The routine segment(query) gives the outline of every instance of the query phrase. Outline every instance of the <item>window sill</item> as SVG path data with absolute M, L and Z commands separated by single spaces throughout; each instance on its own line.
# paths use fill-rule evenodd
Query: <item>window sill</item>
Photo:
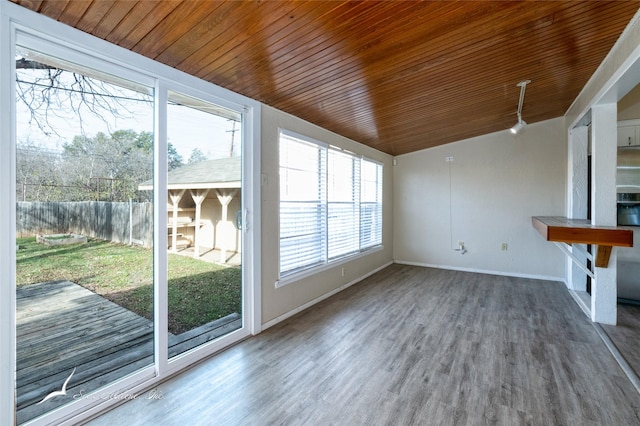
M 355 254 L 335 259 L 328 263 L 323 265 L 314 267 L 282 277 L 275 282 L 275 288 L 280 288 L 308 277 L 337 267 L 341 265 L 355 260 L 369 255 L 376 252 L 381 251 L 384 247 L 383 245 L 379 245 Z

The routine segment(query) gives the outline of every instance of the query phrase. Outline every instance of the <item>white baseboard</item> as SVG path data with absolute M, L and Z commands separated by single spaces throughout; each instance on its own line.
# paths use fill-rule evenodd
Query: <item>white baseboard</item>
M 449 270 L 495 275 L 542 280 L 562 282 L 566 284 L 566 279 L 559 277 L 538 275 L 532 274 L 523 274 L 519 273 L 489 270 L 451 266 L 408 261 L 394 260 L 394 263 L 413 266 L 426 267 Z
M 381 270 L 393 264 L 395 262 L 391 261 L 371 271 L 366 274 L 351 281 L 333 290 L 294 309 L 271 320 L 261 325 L 263 331 L 312 306 L 322 301 L 359 282 Z
M 569 293 L 577 304 L 585 314 L 591 321 L 591 309 L 590 304 L 588 304 L 586 299 L 591 297 L 585 292 L 577 292 L 579 291 L 569 289 Z
M 558 277 L 529 274 L 522 274 L 510 272 L 487 270 L 472 268 L 467 268 L 433 264 L 398 260 L 394 260 L 383 265 L 358 278 L 347 283 L 327 293 L 273 319 L 261 325 L 263 331 L 308 308 L 359 282 L 394 263 L 406 265 L 468 272 L 504 276 L 561 282 L 566 285 L 566 281 L 562 278 Z

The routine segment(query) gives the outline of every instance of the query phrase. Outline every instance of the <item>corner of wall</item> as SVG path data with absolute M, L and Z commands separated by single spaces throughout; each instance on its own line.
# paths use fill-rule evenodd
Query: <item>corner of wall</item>
M 393 214 L 391 200 L 393 200 L 393 157 L 389 155 L 336 134 L 292 115 L 268 106 L 262 105 L 261 147 L 262 193 L 261 207 L 263 212 L 261 244 L 262 260 L 262 323 L 265 328 L 359 281 L 368 274 L 392 262 Z M 336 266 L 330 266 L 322 271 L 276 289 L 275 283 L 278 279 L 279 227 L 278 217 L 279 205 L 279 159 L 278 148 L 279 129 L 284 129 L 366 156 L 383 164 L 383 249 L 355 258 Z M 346 268 L 343 274 L 341 268 Z
M 557 118 L 529 125 L 521 135 L 514 137 L 506 130 L 401 156 L 394 172 L 394 258 L 401 262 L 413 264 L 434 265 L 445 268 L 495 272 L 513 275 L 532 276 L 556 279 L 564 278 L 564 260 L 562 255 L 540 238 L 531 225 L 531 215 L 563 215 L 566 207 L 567 150 L 564 118 Z M 455 251 L 459 242 L 463 242 L 466 252 Z

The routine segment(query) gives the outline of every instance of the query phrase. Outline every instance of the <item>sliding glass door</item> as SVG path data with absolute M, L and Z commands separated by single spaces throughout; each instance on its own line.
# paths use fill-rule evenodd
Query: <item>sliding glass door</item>
M 174 82 L 175 71 L 142 59 L 137 66 L 57 43 L 54 39 L 14 29 L 12 70 L 15 84 L 10 85 L 15 112 L 10 139 L 5 131 L 2 146 L 12 153 L 11 201 L 0 208 L 9 209 L 16 220 L 9 233 L 15 235 L 15 255 L 9 251 L 11 271 L 0 273 L 11 290 L 8 300 L 0 300 L 1 308 L 11 310 L 16 340 L 4 333 L 1 344 L 11 346 L 15 357 L 15 418 L 18 424 L 33 422 L 55 423 L 70 418 L 83 420 L 87 409 L 95 413 L 124 399 L 136 397 L 166 377 L 250 334 L 255 294 L 251 288 L 256 271 L 253 239 L 259 228 L 248 229 L 248 214 L 259 194 L 246 181 L 253 182 L 251 141 L 253 112 L 259 109 L 256 104 L 243 105 L 244 99 L 184 74 L 181 79 L 192 83 L 187 86 Z
M 16 251 L 17 421 L 22 423 L 83 398 L 94 398 L 99 389 L 145 367 L 154 365 L 153 197 L 153 90 L 145 85 L 29 47 L 18 45 L 16 51 Z
M 168 351 L 169 357 L 175 357 L 242 327 L 242 131 L 242 116 L 238 112 L 174 91 L 169 91 L 167 112 L 168 156 L 167 195 L 168 207 Z

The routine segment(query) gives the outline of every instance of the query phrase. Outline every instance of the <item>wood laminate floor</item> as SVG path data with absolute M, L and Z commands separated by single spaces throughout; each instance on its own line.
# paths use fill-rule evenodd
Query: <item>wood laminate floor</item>
M 640 305 L 620 304 L 617 305 L 617 326 L 602 325 L 602 327 L 629 365 L 639 377 L 640 375 Z
M 124 404 L 94 420 L 91 425 L 452 425 L 498 424 L 503 425 L 640 425 L 640 398 L 605 347 L 587 317 L 580 310 L 561 283 L 397 265 L 392 265 L 358 284 L 233 347 L 158 386 L 161 400 L 141 397 Z

